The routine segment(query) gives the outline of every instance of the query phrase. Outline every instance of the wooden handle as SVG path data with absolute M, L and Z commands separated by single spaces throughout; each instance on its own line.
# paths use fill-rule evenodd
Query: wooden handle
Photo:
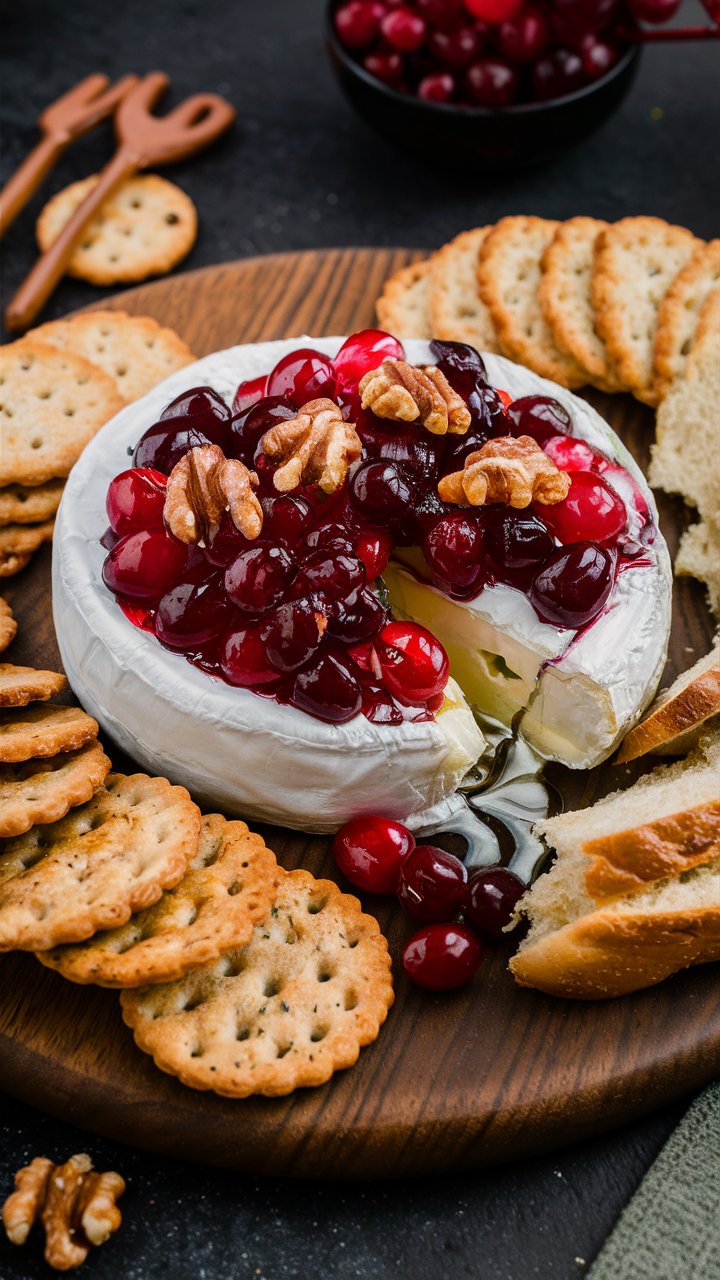
M 13 174 L 0 192 L 0 238 L 4 234 L 17 215 L 31 197 L 64 149 L 70 139 L 63 141 L 56 137 L 45 136 L 41 140 Z
M 63 274 L 77 242 L 88 222 L 105 200 L 136 168 L 132 158 L 125 149 L 121 148 L 101 173 L 97 183 L 65 225 L 49 249 L 40 256 L 6 309 L 5 320 L 7 328 L 15 333 L 27 329 L 53 292 Z

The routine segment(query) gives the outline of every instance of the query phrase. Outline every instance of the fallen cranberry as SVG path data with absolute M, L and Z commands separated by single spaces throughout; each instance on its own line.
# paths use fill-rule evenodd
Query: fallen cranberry
M 456 857 L 432 845 L 418 845 L 402 865 L 397 891 L 398 899 L 409 915 L 420 922 L 437 922 L 452 919 L 459 911 L 464 899 L 467 874 L 466 866 Z
M 512 872 L 502 867 L 493 867 L 478 871 L 471 875 L 466 888 L 463 915 L 468 922 L 484 934 L 494 939 L 501 939 L 505 928 L 512 923 L 516 906 L 527 887 L 522 880 Z
M 388 818 L 377 816 L 355 818 L 343 826 L 334 838 L 333 853 L 339 869 L 353 885 L 362 891 L 379 894 L 388 894 L 396 892 L 403 863 L 415 847 L 415 838 L 403 824 Z
M 445 991 L 457 989 L 469 982 L 478 970 L 484 956 L 483 949 L 471 930 L 460 924 L 431 924 L 415 933 L 408 941 L 403 949 L 402 960 L 405 972 L 414 984 L 429 991 Z

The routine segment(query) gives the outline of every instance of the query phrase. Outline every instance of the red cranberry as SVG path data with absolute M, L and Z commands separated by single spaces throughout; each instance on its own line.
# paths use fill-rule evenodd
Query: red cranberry
M 309 556 L 303 563 L 298 575 L 297 588 L 302 594 L 318 593 L 329 600 L 344 600 L 365 583 L 365 568 L 357 557 L 343 553 L 330 555 L 326 550 L 320 549 Z
M 418 84 L 418 96 L 426 101 L 444 103 L 450 102 L 456 91 L 456 83 L 452 75 L 448 73 L 433 73 L 424 77 Z
M 387 610 L 376 593 L 370 587 L 363 587 L 353 593 L 346 601 L 334 601 L 328 613 L 328 631 L 330 635 L 348 644 L 355 644 L 369 639 L 377 633 L 387 618 Z
M 469 66 L 480 52 L 480 42 L 477 31 L 471 26 L 460 26 L 450 30 L 439 29 L 431 32 L 428 42 L 429 51 L 432 57 L 454 70 L 461 70 Z
M 233 398 L 232 407 L 233 417 L 243 413 L 267 396 L 267 376 L 264 374 L 254 379 L 243 381 L 238 387 Z
M 192 425 L 173 425 L 172 421 L 160 421 L 152 425 L 143 435 L 134 450 L 133 461 L 135 468 L 153 469 L 168 475 L 180 459 L 192 448 L 215 443 L 201 430 Z
M 535 96 L 538 100 L 547 101 L 573 93 L 586 83 L 586 77 L 580 56 L 568 49 L 559 49 L 536 61 L 532 71 L 532 85 Z
M 253 466 L 260 441 L 265 434 L 280 422 L 290 420 L 296 416 L 296 410 L 285 396 L 268 396 L 257 402 L 233 419 L 231 425 L 231 449 L 233 456 L 240 458 L 249 466 Z
M 106 509 L 111 528 L 118 536 L 143 529 L 162 528 L 167 477 L 159 471 L 151 469 L 134 468 L 122 472 L 110 482 L 106 499 Z
M 424 43 L 427 28 L 423 19 L 409 8 L 399 7 L 387 13 L 381 22 L 381 28 L 382 34 L 388 44 L 402 53 L 412 52 L 419 49 Z
M 596 456 L 591 447 L 584 441 L 568 435 L 557 435 L 549 438 L 543 445 L 544 450 L 560 469 L 570 472 L 590 470 L 594 465 Z
M 591 79 L 597 79 L 607 74 L 617 63 L 621 55 L 621 51 L 617 45 L 605 40 L 600 40 L 593 36 L 583 38 L 581 49 L 581 54 L 583 69 L 587 77 Z
M 379 636 L 378 655 L 385 686 L 398 701 L 412 705 L 424 703 L 442 692 L 447 684 L 449 672 L 449 662 L 445 650 L 432 634 L 419 624 L 408 622 L 391 622 L 384 627 Z
M 266 685 L 278 680 L 278 673 L 269 662 L 260 635 L 260 626 L 256 623 L 231 630 L 226 636 L 220 650 L 220 667 L 227 681 L 234 685 L 250 688 Z
M 512 402 L 507 409 L 507 416 L 512 426 L 512 434 L 516 436 L 527 435 L 531 437 L 542 447 L 552 435 L 563 434 L 570 434 L 572 420 L 568 411 L 556 400 L 547 396 L 535 395 L 520 398 Z
M 368 54 L 363 61 L 363 67 L 370 75 L 384 83 L 393 87 L 399 84 L 403 75 L 403 60 L 400 54 L 395 52 L 378 52 Z
M 519 88 L 519 76 L 512 64 L 499 58 L 491 57 L 482 57 L 467 70 L 465 81 L 468 92 L 472 100 L 479 105 L 488 108 L 498 108 L 510 105 L 517 100 Z
M 553 27 L 558 38 L 571 42 L 589 33 L 598 31 L 608 26 L 618 7 L 619 0 L 554 0 L 551 9 Z
M 423 539 L 423 551 L 437 585 L 453 593 L 477 595 L 483 584 L 484 576 L 484 549 L 482 532 L 478 521 L 460 511 L 440 519 Z
M 400 709 L 387 692 L 379 686 L 366 686 L 363 691 L 362 711 L 366 718 L 373 723 L 397 725 L 403 723 L 404 717 Z
M 109 553 L 104 562 L 102 574 L 104 583 L 109 590 L 133 600 L 150 603 L 159 600 L 181 576 L 187 560 L 187 547 L 163 530 L 142 530 L 123 537 Z
M 545 11 L 534 5 L 530 5 L 501 25 L 498 31 L 498 44 L 501 54 L 512 62 L 523 64 L 533 62 L 543 54 L 549 42 L 549 29 Z
M 356 391 L 359 383 L 364 375 L 371 370 L 377 368 L 386 358 L 405 359 L 405 353 L 401 343 L 389 334 L 378 329 L 366 329 L 353 334 L 342 345 L 333 361 L 339 391 L 346 397 Z
M 558 548 L 547 560 L 535 578 L 529 593 L 531 603 L 542 620 L 564 628 L 577 629 L 591 621 L 602 609 L 613 587 L 615 562 L 613 554 L 604 547 L 592 542 L 575 542 L 566 547 Z
M 468 923 L 490 938 L 499 939 L 503 938 L 503 931 L 513 920 L 517 903 L 527 887 L 521 879 L 512 872 L 502 867 L 493 867 L 478 871 L 471 875 L 466 890 L 463 914 Z
M 250 549 L 253 545 L 235 526 L 231 516 L 227 512 L 222 515 L 219 526 L 212 534 L 209 542 L 205 549 L 205 557 L 212 565 L 225 568 L 238 557 L 242 551 Z
M 415 7 L 428 24 L 432 27 L 446 30 L 456 25 L 460 18 L 463 7 L 462 0 L 415 0 Z
M 284 673 L 295 671 L 311 659 L 319 647 L 327 625 L 324 615 L 316 609 L 309 599 L 298 599 L 281 605 L 271 613 L 262 626 L 261 637 L 268 660 L 277 672 Z
M 206 435 L 214 442 L 222 446 L 226 438 L 226 432 L 231 416 L 230 409 L 220 395 L 209 386 L 200 386 L 181 393 L 161 412 L 160 421 L 182 419 L 185 425 L 191 425 Z
M 483 527 L 487 558 L 494 577 L 499 581 L 526 590 L 538 568 L 554 550 L 554 541 L 545 523 L 536 516 L 528 512 L 520 513 L 501 507 L 488 509 L 484 516 Z
M 465 8 L 478 19 L 491 24 L 501 23 L 513 17 L 522 7 L 524 0 L 464 0 Z
M 630 10 L 636 21 L 649 24 L 663 24 L 673 18 L 679 9 L 681 0 L 630 0 Z
M 483 949 L 471 930 L 460 924 L 432 924 L 416 932 L 405 945 L 402 956 L 404 970 L 415 985 L 430 991 L 443 991 L 457 989 L 470 981 L 477 971 L 483 958 Z
M 293 562 L 286 549 L 264 545 L 254 545 L 241 552 L 225 572 L 225 588 L 233 603 L 243 610 L 252 613 L 260 613 L 281 603 L 289 590 L 295 573 Z
M 607 460 L 600 455 L 596 455 L 596 468 L 608 485 L 621 496 L 626 508 L 635 513 L 635 518 L 632 522 L 637 532 L 650 521 L 650 513 L 647 500 L 639 486 L 626 469 L 620 465 Z
M 463 901 L 468 877 L 465 865 L 456 857 L 432 845 L 418 845 L 407 858 L 401 869 L 397 892 L 400 903 L 413 918 L 423 922 L 447 921 L 457 914 Z
M 303 546 L 309 552 L 322 550 L 327 554 L 333 555 L 337 554 L 354 555 L 355 549 L 349 529 L 345 524 L 332 520 L 328 520 L 310 531 L 304 538 Z M 300 555 L 306 554 L 301 547 Z
M 344 723 L 358 714 L 362 706 L 362 693 L 360 685 L 349 663 L 336 653 L 328 652 L 321 655 L 312 668 L 298 673 L 292 689 L 291 702 L 297 708 L 321 720 L 331 723 Z
M 350 883 L 362 891 L 379 894 L 396 893 L 402 865 L 415 846 L 415 839 L 411 832 L 400 823 L 384 817 L 369 816 L 354 819 L 343 826 L 334 838 L 333 852 L 337 866 Z
M 481 356 L 475 348 L 465 343 L 433 339 L 429 345 L 437 366 L 457 392 L 465 398 L 476 388 L 478 382 L 484 383 L 486 378 L 486 369 Z
M 617 539 L 627 525 L 627 517 L 624 503 L 602 478 L 588 471 L 580 471 L 572 474 L 569 493 L 563 501 L 539 508 L 538 512 L 559 541 L 564 544 L 583 541 L 594 541 L 606 543 Z
M 168 648 L 188 652 L 197 650 L 217 635 L 227 626 L 231 608 L 220 573 L 198 581 L 184 581 L 172 587 L 159 602 L 155 622 L 155 631 L 159 640 Z
M 356 554 L 365 567 L 367 580 L 370 584 L 383 573 L 389 561 L 392 548 L 392 540 L 389 535 L 381 531 L 365 532 L 358 540 L 356 547 Z
M 412 473 L 414 477 L 431 482 L 437 478 L 440 460 L 445 448 L 446 437 L 442 436 L 433 437 L 426 433 L 421 437 L 417 430 L 412 428 L 406 431 L 398 431 L 377 433 L 372 442 L 372 446 L 365 440 L 367 452 L 397 464 L 406 472 Z
M 267 389 L 269 396 L 287 397 L 295 407 L 299 409 L 308 402 L 321 397 L 334 398 L 336 389 L 333 365 L 329 358 L 322 353 L 308 347 L 291 352 L 281 359 L 268 376 Z
M 307 532 L 314 515 L 312 507 L 308 500 L 298 495 L 286 494 L 282 496 L 263 500 L 263 538 L 275 544 L 285 544 L 289 546 L 295 546 L 300 538 Z
M 404 517 L 414 501 L 415 489 L 411 476 L 400 466 L 392 462 L 370 461 L 362 464 L 355 472 L 350 483 L 350 497 L 354 507 L 366 523 L 381 528 L 388 528 Z
M 346 48 L 357 49 L 369 46 L 376 37 L 384 11 L 382 4 L 376 3 L 372 0 L 350 0 L 335 13 L 335 27 L 339 39 Z

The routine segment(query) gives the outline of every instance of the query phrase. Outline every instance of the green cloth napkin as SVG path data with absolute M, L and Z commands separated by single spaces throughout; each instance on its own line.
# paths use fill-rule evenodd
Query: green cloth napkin
M 697 1097 L 649 1170 L 587 1275 L 586 1280 L 720 1280 L 720 1084 L 719 1080 Z

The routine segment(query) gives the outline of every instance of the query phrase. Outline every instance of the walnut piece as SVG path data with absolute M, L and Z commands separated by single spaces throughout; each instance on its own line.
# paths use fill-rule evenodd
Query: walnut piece
M 263 515 L 261 505 L 253 490 L 258 484 L 258 477 L 240 461 L 226 458 L 219 446 L 207 444 L 190 449 L 174 467 L 168 479 L 164 509 L 165 520 L 172 533 L 182 542 L 206 545 L 213 530 L 217 528 L 224 512 L 228 510 L 236 528 L 251 541 L 261 533 Z
M 380 367 L 365 374 L 359 385 L 363 408 L 369 408 L 379 417 L 386 419 L 413 422 L 418 420 L 432 434 L 466 434 L 471 422 L 470 411 L 461 397 L 456 393 L 440 370 L 434 366 L 419 368 L 404 361 L 387 358 Z
M 445 502 L 462 505 L 479 506 L 495 503 L 504 503 L 516 508 L 525 508 L 533 501 L 546 505 L 556 504 L 566 497 L 570 487 L 570 475 L 559 469 L 530 436 L 496 438 L 487 441 L 480 450 L 470 453 L 465 461 L 463 470 L 452 473 L 442 478 L 438 486 L 439 497 Z
M 24 1244 L 34 1223 L 40 1219 L 46 1235 L 45 1260 L 56 1270 L 63 1271 L 76 1268 L 87 1258 L 91 1245 L 103 1244 L 121 1223 L 121 1215 L 116 1202 L 126 1189 L 124 1179 L 115 1172 L 98 1173 L 93 1171 L 92 1161 L 86 1153 L 80 1153 L 71 1157 L 64 1165 L 56 1165 L 47 1158 L 37 1157 L 27 1166 L 19 1170 L 15 1177 L 15 1190 L 4 1203 L 1 1213 L 6 1233 L 11 1242 L 18 1245 Z
M 295 418 L 279 423 L 268 431 L 260 440 L 260 449 L 268 457 L 282 462 L 273 475 L 274 488 L 283 493 L 303 484 L 317 483 L 324 493 L 333 493 L 344 481 L 350 465 L 361 456 L 362 444 L 353 424 L 345 421 L 338 406 L 325 397 L 304 404 Z

